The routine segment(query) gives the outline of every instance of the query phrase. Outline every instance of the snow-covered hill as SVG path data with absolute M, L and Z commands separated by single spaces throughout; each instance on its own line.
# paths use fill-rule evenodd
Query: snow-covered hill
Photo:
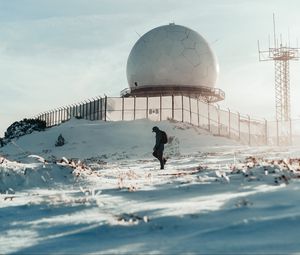
M 155 134 L 151 132 L 154 125 L 158 125 L 161 129 L 166 131 L 169 137 L 170 143 L 166 148 L 166 154 L 181 154 L 192 153 L 204 150 L 209 146 L 228 146 L 237 145 L 237 143 L 226 138 L 212 136 L 204 130 L 185 123 L 165 121 L 159 123 L 148 120 L 125 121 L 115 122 L 93 121 L 73 119 L 72 120 L 42 132 L 36 132 L 19 138 L 1 149 L 0 153 L 6 155 L 6 157 L 18 159 L 31 154 L 36 154 L 48 158 L 52 156 L 58 158 L 64 157 L 83 159 L 94 157 L 103 158 L 109 160 L 113 160 L 117 158 L 148 158 L 151 154 L 155 139 Z M 65 138 L 66 144 L 61 147 L 55 147 L 55 143 L 60 133 Z
M 206 254 L 295 254 L 300 252 L 298 237 L 300 224 L 299 167 L 300 148 L 243 147 L 225 138 L 214 137 L 202 130 L 183 123 L 162 122 L 160 123 L 143 120 L 128 122 L 93 122 L 82 120 L 73 120 L 53 128 L 24 136 L 4 147 L 0 151 L 0 253 L 11 254 L 179 254 L 187 253 Z M 151 131 L 153 125 L 157 125 L 168 133 L 171 142 L 165 147 L 168 158 L 165 170 L 159 170 L 159 162 L 150 155 L 154 144 L 154 135 Z M 54 146 L 60 133 L 66 139 L 66 145 L 59 147 Z

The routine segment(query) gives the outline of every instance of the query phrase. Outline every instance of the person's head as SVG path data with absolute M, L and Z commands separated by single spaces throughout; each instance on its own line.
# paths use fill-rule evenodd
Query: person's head
M 160 129 L 156 126 L 155 125 L 152 129 L 152 132 L 158 132 L 159 130 Z

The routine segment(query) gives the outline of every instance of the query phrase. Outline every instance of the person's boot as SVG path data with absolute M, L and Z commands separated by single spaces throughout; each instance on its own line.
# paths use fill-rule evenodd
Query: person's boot
M 161 168 L 159 169 L 164 169 L 164 160 L 161 160 L 160 162 Z

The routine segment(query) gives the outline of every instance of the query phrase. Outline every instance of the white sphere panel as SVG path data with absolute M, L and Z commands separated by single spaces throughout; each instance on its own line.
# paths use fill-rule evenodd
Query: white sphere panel
M 159 85 L 166 86 L 170 85 L 191 86 L 205 86 L 214 87 L 218 73 L 218 64 L 214 54 L 208 44 L 203 37 L 196 32 L 186 27 L 170 24 L 170 25 L 158 27 L 148 32 L 139 39 L 134 46 L 129 56 L 127 64 L 127 78 L 130 87 L 149 86 L 155 86 Z

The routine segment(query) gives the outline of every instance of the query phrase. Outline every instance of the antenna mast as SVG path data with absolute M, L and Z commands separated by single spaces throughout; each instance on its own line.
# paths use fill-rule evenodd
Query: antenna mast
M 284 47 L 282 43 L 282 38 L 280 38 L 280 43 L 278 46 L 278 40 L 276 34 L 275 18 L 275 14 L 273 14 L 273 23 L 274 45 L 272 48 L 270 45 L 268 50 L 260 50 L 259 41 L 258 44 L 259 61 L 274 61 L 275 65 L 275 93 L 276 115 L 276 120 L 286 121 L 290 120 L 291 115 L 290 96 L 290 84 L 289 61 L 292 60 L 299 60 L 299 53 L 298 44 L 296 48 L 290 47 L 290 43 L 286 44 Z

